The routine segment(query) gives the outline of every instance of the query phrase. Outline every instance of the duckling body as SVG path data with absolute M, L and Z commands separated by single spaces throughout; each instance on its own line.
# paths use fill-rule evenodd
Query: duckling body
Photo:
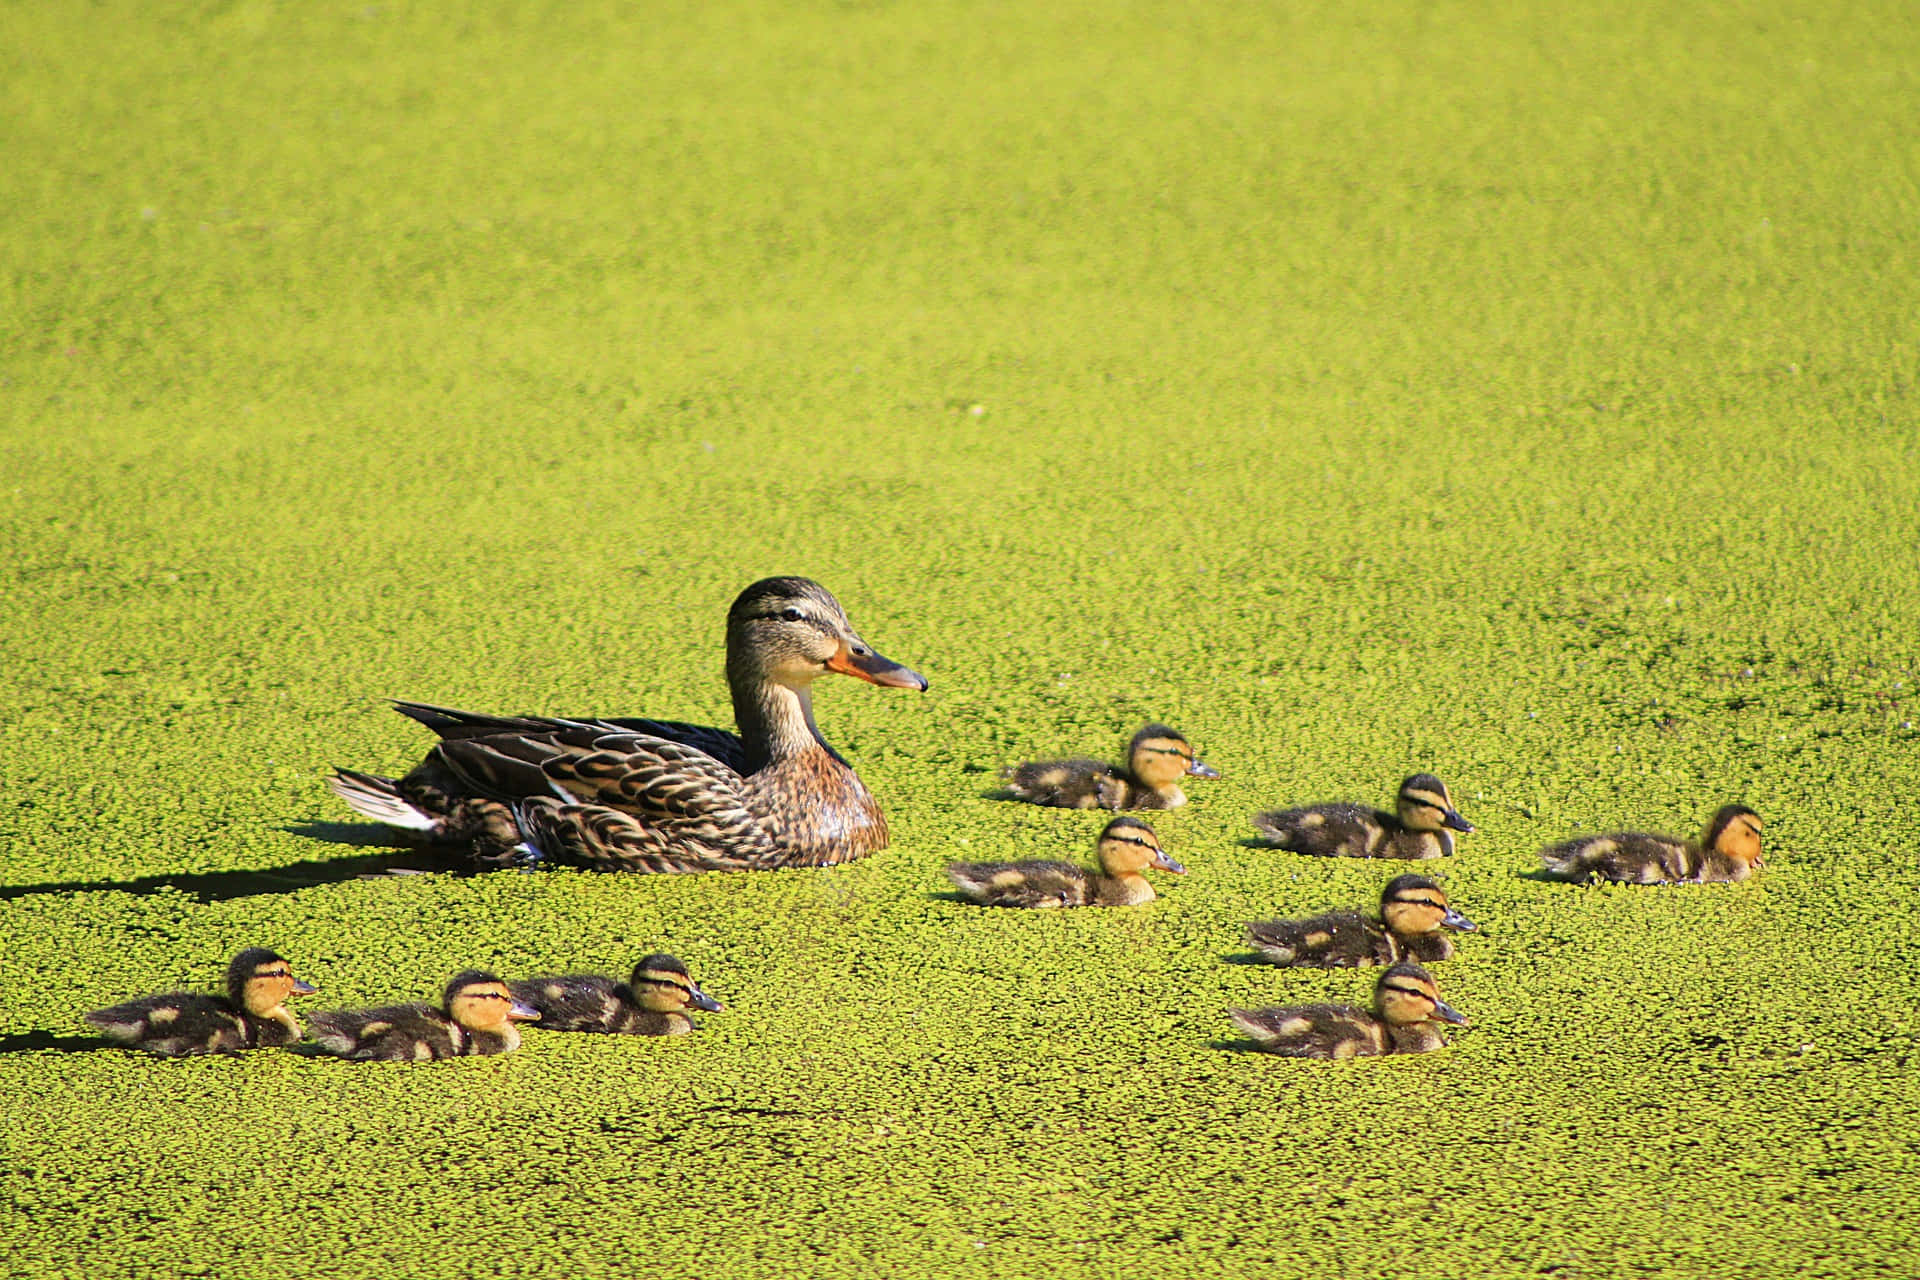
M 1454 843 L 1449 831 L 1472 832 L 1474 828 L 1454 809 L 1446 786 L 1432 774 L 1415 774 L 1403 781 L 1397 799 L 1397 813 L 1390 814 L 1359 803 L 1339 802 L 1257 814 L 1251 822 L 1275 846 L 1307 855 L 1419 860 L 1453 855 Z
M 228 966 L 225 996 L 182 992 L 151 995 L 83 1015 L 85 1021 L 113 1043 L 167 1057 L 236 1052 L 248 1049 L 289 1045 L 301 1037 L 302 1025 L 284 1005 L 288 998 L 312 993 L 315 988 L 293 976 L 286 960 L 268 949 L 252 948 L 240 952 Z
M 1350 1006 L 1323 1004 L 1231 1011 L 1230 1017 L 1261 1049 L 1283 1056 L 1335 1059 L 1392 1054 L 1426 1053 L 1445 1047 L 1446 1041 L 1435 1022 L 1467 1025 L 1467 1019 L 1440 999 L 1431 977 L 1419 964 L 1404 960 L 1386 969 L 1377 985 L 1373 1012 Z
M 539 1012 L 513 1000 L 505 984 L 492 974 L 467 970 L 449 981 L 441 1008 L 415 1004 L 317 1014 L 310 1021 L 307 1034 L 323 1053 L 358 1061 L 428 1061 L 463 1056 L 481 1056 L 509 1052 L 520 1047 L 521 1034 L 514 1022 L 534 1020 Z
M 1477 926 L 1449 905 L 1446 895 L 1432 879 L 1417 875 L 1404 875 L 1391 880 L 1382 893 L 1380 918 L 1371 918 L 1356 911 L 1335 912 L 1305 919 L 1257 922 L 1248 926 L 1249 939 L 1265 960 L 1278 965 L 1327 968 L 1393 964 L 1402 960 L 1441 961 L 1453 956 L 1454 942 L 1443 930 L 1474 931 Z
M 1042 806 L 1119 811 L 1172 809 L 1188 802 L 1177 781 L 1183 777 L 1218 778 L 1218 771 L 1198 759 L 1185 737 L 1164 725 L 1150 723 L 1135 734 L 1129 745 L 1127 765 L 1115 765 L 1089 758 L 1024 763 L 1003 769 L 1002 775 L 1013 798 Z
M 1691 883 L 1743 881 L 1764 865 L 1762 849 L 1763 822 L 1753 810 L 1738 804 L 1724 806 L 1712 816 L 1699 842 L 1646 833 L 1613 833 L 1581 837 L 1541 851 L 1544 867 L 1554 875 L 1577 882 L 1598 879 L 1629 883 Z
M 1098 838 L 1097 853 L 1102 870 L 1097 873 L 1069 863 L 1053 861 L 1032 861 L 1005 863 L 954 863 L 947 872 L 961 894 L 982 905 L 1045 909 L 1087 906 L 1135 906 L 1154 900 L 1155 891 L 1142 872 L 1150 867 L 1182 875 L 1186 869 L 1166 854 L 1152 828 L 1138 819 L 1118 818 L 1109 823 Z
M 533 978 L 509 984 L 515 999 L 539 1012 L 538 1026 L 544 1029 L 648 1036 L 687 1034 L 699 1025 L 685 1011 L 690 1007 L 716 1013 L 724 1006 L 694 985 L 683 963 L 669 955 L 657 954 L 642 958 L 625 984 L 603 975 L 565 975 Z
M 674 721 L 488 716 L 406 701 L 395 707 L 441 735 L 423 763 L 400 780 L 340 769 L 330 785 L 356 811 L 432 841 L 464 845 L 481 866 L 506 865 L 522 858 L 634 872 L 688 872 L 834 864 L 887 847 L 885 815 L 851 767 L 824 740 L 812 719 L 811 686 L 821 676 L 836 671 L 880 686 L 925 690 L 927 681 L 865 645 L 830 592 L 805 578 L 771 578 L 750 585 L 733 603 L 728 618 L 727 671 L 739 733 Z

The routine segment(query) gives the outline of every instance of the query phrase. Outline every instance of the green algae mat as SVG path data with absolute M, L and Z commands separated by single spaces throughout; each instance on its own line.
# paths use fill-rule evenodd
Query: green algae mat
M 1914 1065 L 1920 767 L 1919 30 L 1904 5 L 1314 3 L 148 4 L 0 8 L 0 1273 L 9 1276 L 1854 1276 L 1920 1274 L 1920 1081 Z M 403 770 L 428 740 L 384 702 L 727 722 L 720 621 L 740 586 L 774 572 L 819 578 L 878 649 L 930 677 L 926 695 L 825 682 L 818 720 L 888 809 L 895 846 L 844 868 L 697 877 L 421 873 L 323 788 L 331 766 Z M 211 985 L 243 945 L 282 950 L 332 1007 L 430 997 L 455 969 L 615 971 L 670 949 L 727 1008 L 678 1041 L 540 1034 L 515 1055 L 418 1066 L 357 1065 L 281 1052 L 170 1062 L 98 1047 L 79 1014 L 142 992 Z M 1473 1024 L 1433 1056 L 1322 1064 L 1249 1053 L 1225 1017 L 1233 1006 L 1366 999 L 1372 977 L 1244 964 L 1246 921 L 1371 903 L 1394 870 L 1250 847 L 1252 811 L 1342 797 L 1377 802 L 1427 768 L 1477 826 L 1442 874 L 1482 929 L 1435 977 Z M 956 902 L 942 872 L 953 859 L 1086 857 L 1100 818 L 993 800 L 998 766 L 1043 754 L 1113 753 L 1148 718 L 1179 726 L 1225 774 L 1154 825 L 1190 873 L 1141 910 L 1011 913 Z M 1766 816 L 1770 864 L 1741 886 L 1578 888 L 1535 877 L 1540 846 L 1601 827 L 1691 832 L 1734 799 Z

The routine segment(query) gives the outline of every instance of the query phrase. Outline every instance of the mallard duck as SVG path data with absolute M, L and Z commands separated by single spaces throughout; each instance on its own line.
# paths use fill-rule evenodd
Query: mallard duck
M 1405 959 L 1433 962 L 1451 958 L 1454 944 L 1443 930 L 1474 931 L 1477 926 L 1449 904 L 1446 894 L 1433 879 L 1410 873 L 1389 881 L 1382 894 L 1380 919 L 1371 919 L 1357 911 L 1337 912 L 1304 919 L 1252 923 L 1248 928 L 1249 939 L 1266 961 L 1280 965 L 1329 968 L 1392 964 Z
M 239 953 L 227 967 L 225 997 L 183 992 L 148 996 L 84 1015 L 85 1021 L 114 1043 L 169 1057 L 235 1052 L 247 1049 L 287 1045 L 301 1038 L 302 1026 L 284 1004 L 289 998 L 313 993 L 317 989 L 293 976 L 288 962 L 270 949 L 250 948 Z
M 1434 1022 L 1468 1025 L 1468 1019 L 1441 1000 L 1431 976 L 1417 963 L 1405 960 L 1388 968 L 1377 981 L 1374 1012 L 1338 1005 L 1316 1005 L 1229 1011 L 1233 1022 L 1264 1050 L 1285 1056 L 1343 1059 L 1350 1057 L 1431 1052 L 1445 1046 L 1446 1041 Z
M 1177 780 L 1186 776 L 1217 780 L 1219 771 L 1199 760 L 1187 738 L 1163 724 L 1148 724 L 1129 743 L 1126 766 L 1113 765 L 1089 758 L 1024 763 L 1003 768 L 1001 775 L 1013 798 L 1039 805 L 1080 809 L 1135 810 L 1173 809 L 1188 802 Z
M 421 765 L 399 780 L 340 769 L 330 785 L 355 811 L 433 840 L 466 844 L 481 865 L 548 860 L 607 870 L 677 872 L 825 865 L 844 862 L 887 847 L 889 830 L 878 805 L 847 762 L 823 740 L 813 720 L 810 689 L 817 678 L 837 671 L 884 687 L 925 690 L 926 679 L 875 652 L 855 633 L 834 596 L 809 579 L 783 576 L 753 583 L 736 598 L 727 617 L 727 674 L 740 733 L 671 721 L 494 717 L 409 702 L 394 705 L 442 737 Z
M 515 1022 L 537 1020 L 539 1011 L 512 998 L 507 985 L 491 973 L 469 969 L 458 974 L 445 987 L 441 1009 L 417 1004 L 316 1014 L 309 1020 L 308 1037 L 323 1052 L 352 1060 L 418 1061 L 507 1053 L 520 1047 L 521 1034 Z
M 1540 856 L 1548 873 L 1577 882 L 1598 879 L 1631 883 L 1730 882 L 1745 880 L 1764 864 L 1762 853 L 1763 822 L 1754 809 L 1733 803 L 1720 808 L 1709 821 L 1698 844 L 1677 837 L 1640 833 L 1612 833 L 1581 837 L 1543 850 Z
M 1154 900 L 1155 890 L 1141 872 L 1150 867 L 1183 876 L 1186 868 L 1166 854 L 1152 828 L 1138 819 L 1122 817 L 1108 823 L 1097 839 L 1098 874 L 1069 863 L 1054 861 L 1029 861 L 1006 863 L 953 863 L 948 870 L 949 877 L 962 894 L 981 905 L 1038 908 L 1140 905 Z
M 1447 829 L 1470 834 L 1475 828 L 1455 810 L 1446 786 L 1434 775 L 1422 773 L 1405 778 L 1397 796 L 1397 817 L 1358 803 L 1338 802 L 1254 815 L 1252 823 L 1269 842 L 1281 848 L 1309 855 L 1414 860 L 1452 855 L 1455 846 Z
M 538 1011 L 538 1026 L 544 1029 L 638 1035 L 682 1035 L 698 1026 L 686 1011 L 689 1007 L 715 1013 L 724 1007 L 694 984 L 684 964 L 669 954 L 652 954 L 638 962 L 626 984 L 601 975 L 568 975 L 531 978 L 509 984 L 515 1000 Z

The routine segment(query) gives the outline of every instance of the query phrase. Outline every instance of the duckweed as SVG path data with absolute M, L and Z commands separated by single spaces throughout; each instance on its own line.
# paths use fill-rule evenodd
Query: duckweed
M 106 4 L 82 23 L 50 7 L 9 10 L 0 91 L 0 617 L 0 1271 L 55 1276 L 1195 1275 L 1604 1277 L 1912 1274 L 1920 1225 L 1912 795 L 1920 759 L 1920 472 L 1914 414 L 1916 30 L 1903 9 L 1751 0 L 1681 11 L 1620 4 L 799 5 Z M 384 697 L 493 709 L 727 720 L 720 619 L 740 585 L 777 571 L 821 579 L 875 646 L 931 678 L 927 696 L 823 684 L 817 718 L 889 809 L 895 847 L 843 869 L 679 878 L 445 873 L 349 816 L 321 784 L 331 765 L 404 769 L 426 744 Z M 728 1008 L 676 1041 L 539 1034 L 506 1057 L 381 1068 L 275 1052 L 167 1063 L 93 1047 L 78 1015 L 138 992 L 215 985 L 227 956 L 252 943 L 280 949 L 334 1006 L 431 997 L 456 969 L 622 971 L 649 950 L 674 952 Z M 1483 927 L 1435 977 L 1474 1025 L 1424 1059 L 1302 1064 L 1244 1051 L 1227 1007 L 1365 997 L 1374 977 L 1237 964 L 1245 921 L 1372 904 L 1393 870 L 1248 847 L 1254 810 L 1386 794 L 1413 770 L 1438 772 L 1477 831 L 1442 869 L 1451 898 Z M 1148 719 L 1177 724 L 1224 774 L 1154 826 L 1191 873 L 1139 911 L 991 912 L 952 900 L 942 870 L 953 859 L 1085 857 L 1101 817 L 988 800 L 1004 762 L 1115 751 Z M 1741 886 L 1574 888 L 1533 878 L 1540 846 L 1622 824 L 1687 833 L 1729 799 L 1766 815 L 1770 867 Z

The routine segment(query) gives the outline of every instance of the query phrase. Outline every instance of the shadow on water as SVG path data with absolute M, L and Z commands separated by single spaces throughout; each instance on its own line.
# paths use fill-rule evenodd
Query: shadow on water
M 0 1056 L 6 1055 L 46 1051 L 61 1053 L 74 1053 L 91 1052 L 115 1047 L 101 1037 L 80 1035 L 63 1036 L 43 1030 L 0 1036 Z
M 401 874 L 472 873 L 471 865 L 462 851 L 444 848 L 392 846 L 387 827 L 367 824 L 313 823 L 283 828 L 291 834 L 326 843 L 347 845 L 371 850 L 355 856 L 309 859 L 274 868 L 201 873 L 163 873 L 117 880 L 101 879 L 0 886 L 0 902 L 40 895 L 91 892 L 122 892 L 136 894 L 179 892 L 206 902 L 269 894 L 289 893 L 321 885 Z

